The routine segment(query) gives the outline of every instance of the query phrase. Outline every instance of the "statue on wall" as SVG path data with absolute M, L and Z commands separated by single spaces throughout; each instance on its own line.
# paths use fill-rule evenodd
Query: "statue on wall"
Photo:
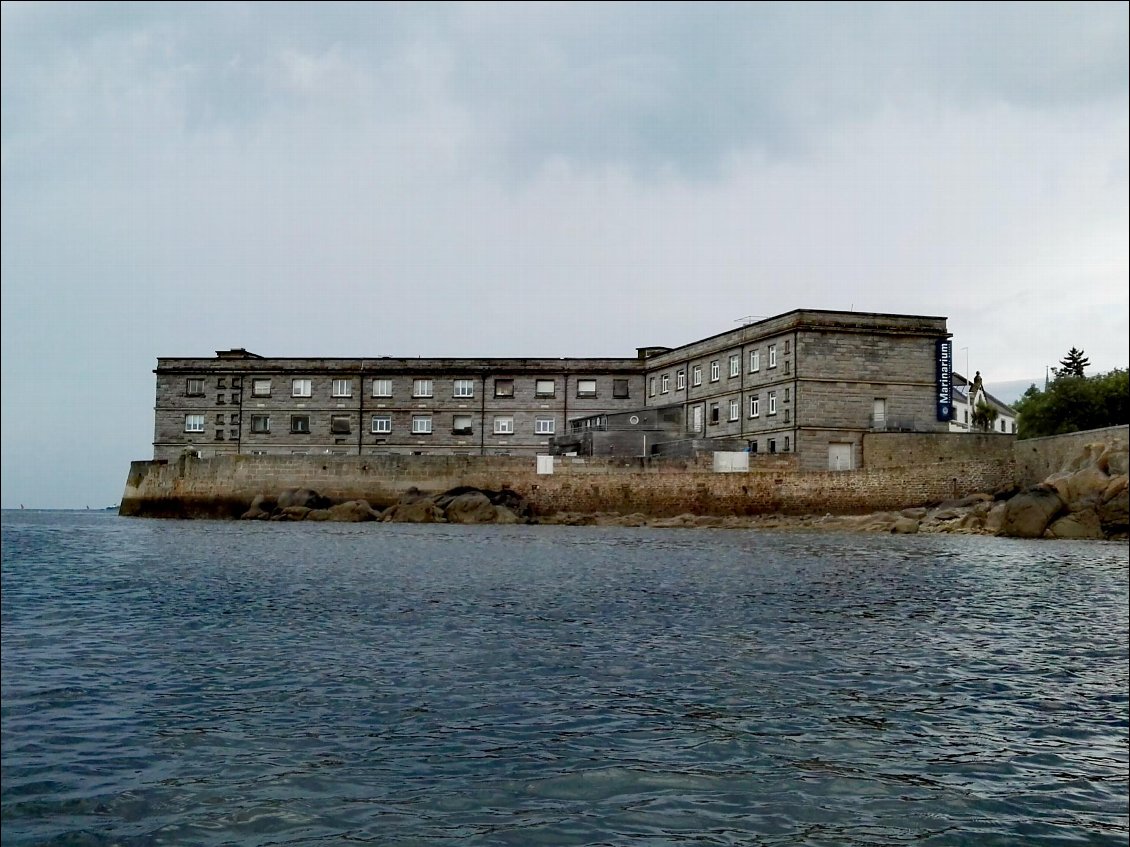
M 978 393 L 983 393 L 984 391 L 981 374 L 977 371 L 974 378 L 969 396 L 970 403 L 974 401 Z

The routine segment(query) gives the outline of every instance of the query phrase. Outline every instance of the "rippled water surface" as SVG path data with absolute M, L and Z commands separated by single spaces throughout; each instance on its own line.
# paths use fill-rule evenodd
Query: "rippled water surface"
M 2 843 L 13 845 L 610 844 L 898 845 L 1126 844 L 1128 836 L 1128 558 L 1126 544 L 1037 542 L 961 537 L 772 534 L 753 531 L 172 522 L 122 519 L 109 514 L 4 512 L 2 521 Z

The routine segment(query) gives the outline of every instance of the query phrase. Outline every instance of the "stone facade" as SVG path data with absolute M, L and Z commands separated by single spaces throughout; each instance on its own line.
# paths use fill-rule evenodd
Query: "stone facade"
M 202 457 L 230 455 L 369 455 L 386 454 L 530 456 L 550 452 L 553 438 L 568 435 L 580 420 L 639 410 L 642 419 L 664 407 L 668 418 L 648 437 L 590 437 L 586 439 L 651 454 L 673 451 L 670 442 L 740 444 L 753 453 L 795 453 L 802 470 L 856 469 L 864 466 L 863 435 L 875 431 L 939 432 L 949 425 L 936 420 L 936 341 L 949 339 L 945 318 L 799 309 L 677 348 L 641 347 L 633 359 L 314 359 L 266 358 L 242 350 L 220 351 L 214 359 L 159 358 L 155 413 L 154 459 L 176 460 L 187 449 Z

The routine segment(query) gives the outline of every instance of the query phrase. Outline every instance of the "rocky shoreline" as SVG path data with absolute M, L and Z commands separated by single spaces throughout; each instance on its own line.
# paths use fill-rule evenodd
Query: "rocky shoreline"
M 520 493 L 463 487 L 432 495 L 411 488 L 395 503 L 378 510 L 362 499 L 335 504 L 311 489 L 291 489 L 274 496 L 260 494 L 242 516 L 242 520 L 359 522 L 366 521 L 472 524 L 527 524 L 681 528 L 751 528 L 755 529 L 937 534 L 942 533 L 992 535 L 1021 538 L 1093 539 L 1128 539 L 1127 450 L 1100 444 L 1087 445 L 1059 471 L 1033 487 L 975 494 L 953 501 L 862 515 L 795 516 L 774 514 L 748 516 L 683 514 L 664 518 L 639 514 L 557 512 L 540 516 Z

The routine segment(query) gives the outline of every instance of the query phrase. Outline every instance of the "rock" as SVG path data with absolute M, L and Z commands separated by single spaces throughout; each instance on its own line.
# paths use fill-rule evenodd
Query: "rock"
M 905 518 L 911 518 L 916 520 L 920 520 L 926 517 L 928 510 L 923 507 L 915 507 L 901 510 L 899 514 Z
M 300 521 L 305 520 L 311 509 L 304 506 L 288 506 L 271 516 L 270 520 L 277 521 Z
M 1091 466 L 1069 474 L 1057 474 L 1047 480 L 1047 484 L 1052 485 L 1064 502 L 1077 509 L 1076 504 L 1091 504 L 1101 502 L 1103 494 L 1110 482 L 1110 477 L 1098 467 Z
M 920 526 L 919 520 L 911 517 L 904 516 L 900 516 L 889 529 L 892 534 L 918 534 Z
M 469 491 L 452 497 L 443 497 L 447 501 L 445 506 L 441 505 L 442 501 L 436 503 L 437 507 L 443 508 L 446 519 L 449 523 L 469 524 L 492 523 L 496 521 L 497 511 L 489 497 L 480 491 Z
M 289 489 L 278 496 L 277 503 L 278 510 L 283 512 L 290 507 L 304 507 L 308 509 L 324 509 L 330 505 L 330 501 L 311 489 Z
M 387 522 L 436 523 L 446 522 L 443 511 L 428 497 L 412 498 L 409 502 L 399 502 L 381 514 L 381 520 Z
M 1130 464 L 1130 453 L 1126 447 L 1120 449 L 1111 451 L 1108 455 L 1108 462 L 1107 473 L 1111 476 L 1125 476 L 1128 472 L 1128 464 Z
M 1105 533 L 1111 536 L 1123 536 L 1130 530 L 1130 494 L 1125 483 L 1126 477 L 1122 476 L 1123 482 L 1114 495 L 1102 503 L 1096 510 L 1097 517 Z
M 984 530 L 994 535 L 998 534 L 1003 526 L 1005 517 L 1007 510 L 1007 502 L 1002 501 L 994 504 L 985 519 Z
M 494 506 L 495 512 L 495 523 L 500 524 L 517 524 L 522 522 L 521 518 L 511 510 L 504 505 Z
M 380 516 L 372 509 L 366 500 L 353 500 L 331 506 L 328 511 L 331 520 L 338 522 L 361 522 L 377 520 Z
M 1053 487 L 1040 484 L 1028 489 L 1010 499 L 1006 504 L 1006 510 L 999 534 L 1010 537 L 1025 538 L 1040 538 L 1054 518 L 1065 508 L 1064 502 Z
M 1100 539 L 1104 537 L 1103 529 L 1098 516 L 1093 509 L 1087 509 L 1080 511 L 1074 512 L 1056 520 L 1048 526 L 1044 534 L 1045 538 L 1066 539 Z

